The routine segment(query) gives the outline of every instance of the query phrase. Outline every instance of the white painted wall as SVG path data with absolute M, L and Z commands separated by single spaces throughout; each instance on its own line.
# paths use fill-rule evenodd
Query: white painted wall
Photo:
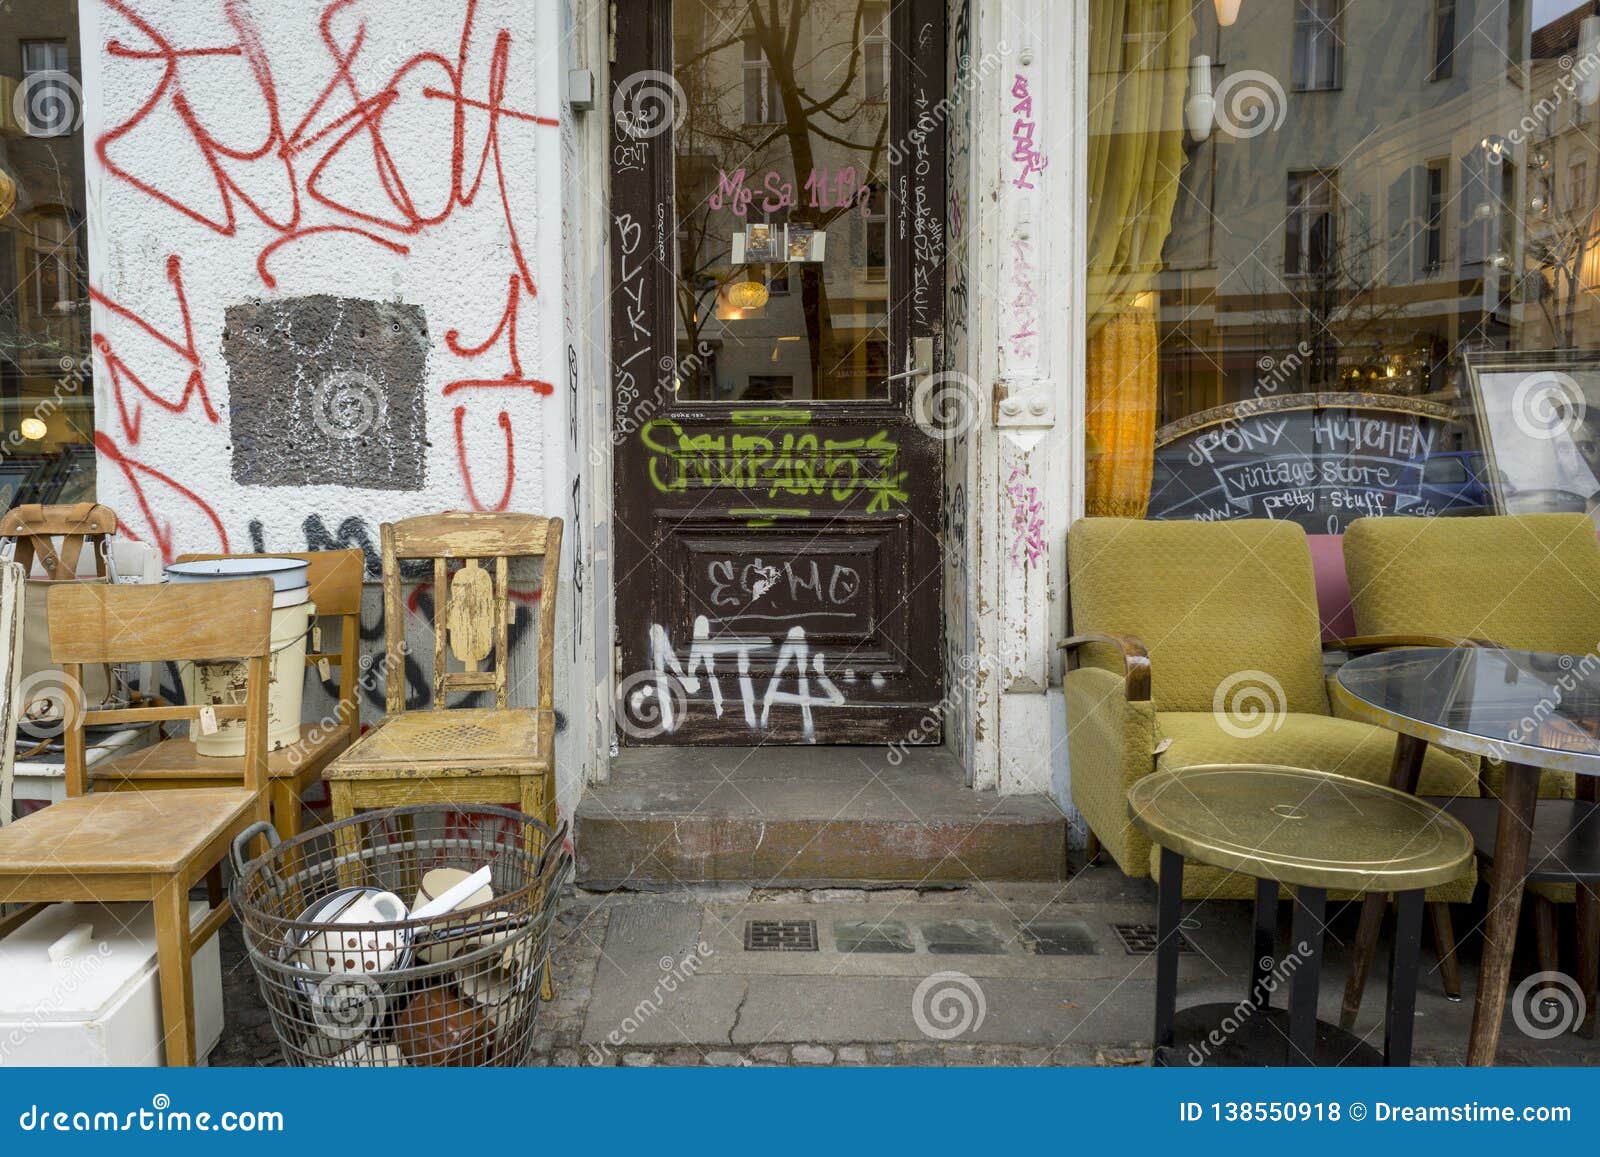
M 582 333 L 563 329 L 562 303 L 584 283 L 563 261 L 562 91 L 566 73 L 562 6 L 515 0 L 82 0 L 84 72 L 100 499 L 119 511 L 126 533 L 156 544 L 164 555 L 200 550 L 376 544 L 378 522 L 444 509 L 507 509 L 573 516 L 567 349 Z M 225 312 L 231 305 L 323 293 L 421 307 L 427 321 L 425 478 L 419 490 L 397 491 L 337 485 L 242 486 L 233 479 L 228 415 L 236 399 L 222 348 Z M 560 794 L 568 814 L 581 784 L 581 760 L 565 759 Z M 450 384 L 508 377 L 549 382 L 550 394 L 528 386 Z M 557 652 L 569 650 L 573 607 L 567 603 Z M 187 314 L 166 272 L 176 260 Z M 492 342 L 512 300 L 517 316 Z M 384 168 L 374 158 L 376 139 L 392 162 Z M 126 365 L 118 386 L 109 358 Z

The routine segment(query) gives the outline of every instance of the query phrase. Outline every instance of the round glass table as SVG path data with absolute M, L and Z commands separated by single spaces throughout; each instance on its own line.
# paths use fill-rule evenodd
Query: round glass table
M 1479 854 L 1491 861 L 1489 906 L 1467 1063 L 1492 1065 L 1498 1043 L 1524 886 L 1529 881 L 1563 881 L 1578 884 L 1579 981 L 1592 1017 L 1600 958 L 1600 823 L 1594 802 L 1600 781 L 1600 655 L 1575 656 L 1482 647 L 1406 648 L 1368 654 L 1350 660 L 1337 673 L 1332 692 L 1340 713 L 1398 732 L 1391 786 L 1414 793 L 1428 743 L 1502 763 L 1505 777 L 1499 798 L 1437 800 L 1473 832 Z M 1346 1021 L 1353 1019 L 1372 946 L 1382 919 L 1383 898 L 1368 896 L 1345 1002 Z M 1541 769 L 1569 770 L 1578 776 L 1577 800 L 1537 800 Z

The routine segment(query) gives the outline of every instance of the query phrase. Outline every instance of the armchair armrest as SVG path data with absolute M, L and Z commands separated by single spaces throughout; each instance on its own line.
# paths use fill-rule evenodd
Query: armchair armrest
M 1058 642 L 1057 647 L 1071 655 L 1086 644 L 1103 644 L 1116 648 L 1122 656 L 1123 662 L 1126 697 L 1129 702 L 1148 702 L 1151 697 L 1151 664 L 1145 645 L 1136 636 L 1089 632 L 1071 636 Z
M 1482 639 L 1420 633 L 1416 634 L 1392 634 L 1339 638 L 1323 642 L 1323 650 L 1356 654 L 1389 649 L 1417 647 L 1473 647 L 1496 648 L 1496 644 Z

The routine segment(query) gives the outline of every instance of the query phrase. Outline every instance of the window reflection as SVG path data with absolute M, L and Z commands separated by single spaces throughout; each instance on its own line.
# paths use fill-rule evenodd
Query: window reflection
M 26 502 L 79 502 L 94 498 L 93 429 L 81 98 L 76 3 L 65 0 L 11 0 L 0 11 L 0 283 L 0 510 Z
M 889 4 L 847 0 L 709 5 L 697 0 L 674 3 L 675 74 L 688 98 L 688 115 L 674 135 L 678 250 L 676 395 L 687 401 L 770 401 L 882 397 L 886 392 L 890 248 L 887 142 L 892 56 L 889 39 Z

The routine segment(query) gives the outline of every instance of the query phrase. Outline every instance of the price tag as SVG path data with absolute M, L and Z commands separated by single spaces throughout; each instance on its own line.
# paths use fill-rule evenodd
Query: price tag
M 320 678 L 326 681 L 331 679 L 331 665 L 329 660 L 325 657 L 318 659 L 316 664 L 318 673 Z
M 208 736 L 215 734 L 218 730 L 219 726 L 214 707 L 210 705 L 205 705 L 200 708 L 199 715 L 199 722 L 201 733 Z

